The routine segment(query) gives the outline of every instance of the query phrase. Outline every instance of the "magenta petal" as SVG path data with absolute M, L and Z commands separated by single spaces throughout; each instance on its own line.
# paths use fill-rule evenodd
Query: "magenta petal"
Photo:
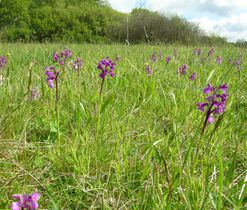
M 19 200 L 19 201 L 23 200 L 23 196 L 19 194 L 14 194 L 11 196 L 15 199 Z
M 34 210 L 38 209 L 38 203 L 34 201 L 30 202 L 29 202 L 31 209 L 32 210 Z
M 39 193 L 35 192 L 31 195 L 32 202 L 33 201 L 38 201 L 39 200 L 41 195 Z
M 199 102 L 198 104 L 197 102 L 198 111 L 199 109 L 202 113 L 203 112 L 205 111 L 204 107 L 208 105 L 208 103 Z
M 212 115 L 210 115 L 207 121 L 209 124 L 213 123 L 214 121 L 214 117 L 213 119 Z
M 222 85 L 218 88 L 223 91 L 224 94 L 226 94 L 228 89 L 228 85 L 226 84 Z
M 214 91 L 214 89 L 212 85 L 210 84 L 209 83 L 205 89 L 204 87 L 203 93 L 208 94 L 212 91 Z
M 11 209 L 14 210 L 20 210 L 21 208 L 20 202 L 13 202 L 11 206 Z

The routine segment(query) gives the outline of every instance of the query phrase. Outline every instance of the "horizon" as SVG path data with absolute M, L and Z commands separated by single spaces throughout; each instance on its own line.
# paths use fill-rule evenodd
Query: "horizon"
M 229 0 L 198 0 L 179 0 L 180 4 L 178 4 L 178 1 L 172 0 L 162 0 L 164 1 L 156 0 L 137 0 L 133 1 L 129 0 L 110 0 L 108 1 L 112 8 L 121 12 L 129 13 L 135 8 L 142 8 L 147 9 L 152 11 L 156 11 L 164 15 L 171 14 L 175 14 L 186 19 L 191 22 L 198 24 L 202 30 L 203 30 L 208 34 L 216 34 L 220 36 L 224 37 L 230 42 L 235 42 L 238 40 L 246 40 L 247 34 L 247 24 L 244 22 L 247 18 L 247 1 L 236 0 L 234 3 Z

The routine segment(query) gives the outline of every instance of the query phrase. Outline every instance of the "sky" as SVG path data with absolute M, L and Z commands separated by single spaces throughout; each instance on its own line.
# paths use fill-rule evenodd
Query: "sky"
M 199 25 L 203 30 L 209 34 L 215 33 L 228 39 L 228 41 L 235 41 L 239 39 L 243 39 L 247 40 L 247 0 L 108 0 L 112 7 L 113 8 L 122 12 L 131 12 L 132 9 L 136 7 L 140 7 L 148 9 L 153 11 L 157 11 L 162 14 L 176 14 L 186 19 Z

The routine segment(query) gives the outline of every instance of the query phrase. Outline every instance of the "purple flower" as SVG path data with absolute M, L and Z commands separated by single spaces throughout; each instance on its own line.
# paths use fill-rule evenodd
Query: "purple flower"
M 151 76 L 153 72 L 152 69 L 150 65 L 147 65 L 146 69 L 146 73 L 149 78 Z
M 242 68 L 241 63 L 242 65 L 242 60 L 239 59 L 235 61 L 235 65 L 237 66 L 238 70 L 241 70 Z
M 167 56 L 166 59 L 166 63 L 169 64 L 171 60 L 171 56 Z
M 64 66 L 65 62 L 66 61 L 62 60 L 58 62 L 61 66 Z
M 208 53 L 208 56 L 212 56 L 214 53 L 214 49 L 212 47 Z
M 201 54 L 201 49 L 199 47 L 198 49 L 194 49 L 194 55 L 200 56 Z
M 185 75 L 188 69 L 188 66 L 186 64 L 182 64 L 182 65 L 180 68 L 179 66 L 178 73 Z
M 54 82 L 55 81 L 57 80 L 59 74 L 58 70 L 57 72 L 54 66 L 50 66 L 52 67 L 46 67 L 45 70 L 46 68 L 46 73 L 45 73 L 47 77 L 47 80 L 46 78 L 49 87 L 52 88 L 54 88 L 55 87 Z
M 156 53 L 154 52 L 151 57 L 151 59 L 153 62 L 157 62 L 157 60 Z
M 78 70 L 82 68 L 83 64 L 83 63 L 82 59 L 78 57 L 75 61 L 72 62 L 72 67 L 74 70 Z
M 115 71 L 115 66 L 116 64 L 111 61 L 113 60 L 110 60 L 107 56 L 105 59 L 101 60 L 98 64 L 98 68 L 101 72 L 99 76 L 100 76 L 100 78 L 104 79 L 107 75 L 111 75 L 109 76 L 113 77 L 115 76 L 114 69 Z
M 0 56 L 0 70 L 5 68 L 5 67 L 7 63 L 7 58 L 4 56 Z
M 208 106 L 208 103 L 200 102 L 196 104 L 198 105 L 197 106 L 200 111 L 203 112 L 205 111 L 205 106 Z
M 214 117 L 217 115 L 224 113 L 226 105 L 227 99 L 227 97 L 228 85 L 226 84 L 221 85 L 217 88 L 214 87 L 210 84 L 208 84 L 207 87 L 204 88 L 203 93 L 208 94 L 206 95 L 211 94 L 205 98 L 207 102 L 201 102 L 197 103 L 197 108 L 202 112 L 204 112 L 206 107 L 207 107 L 206 118 L 208 123 L 213 123 L 214 121 Z M 222 91 L 221 93 L 218 91 Z
M 57 52 L 56 51 L 53 55 L 53 60 L 61 66 L 64 66 L 66 61 L 69 60 L 67 59 L 72 57 L 72 51 L 67 48 L 65 48 L 61 53 Z
M 228 86 L 225 82 L 225 84 L 220 86 L 219 89 L 223 91 L 224 94 L 227 94 L 228 88 Z
M 197 75 L 195 72 L 193 73 L 189 76 L 189 79 L 193 81 L 194 80 L 196 79 Z
M 217 64 L 221 65 L 219 64 L 221 64 L 223 60 L 222 56 L 218 56 L 216 60 Z
M 208 84 L 206 88 L 203 89 L 203 93 L 208 94 L 212 92 L 216 92 L 215 91 L 214 87 L 210 84 Z
M 65 59 L 66 61 L 67 59 L 72 57 L 72 51 L 67 48 L 65 48 L 61 53 L 61 57 Z
M 208 118 L 207 122 L 210 124 L 214 122 L 214 119 L 211 113 Z
M 33 88 L 31 91 L 31 94 L 29 99 L 31 100 L 35 100 L 39 99 L 40 95 L 40 94 L 37 88 Z
M 55 52 L 53 56 L 53 58 L 55 62 L 59 62 L 60 58 L 60 56 L 58 52 Z
M 12 197 L 17 200 L 18 200 L 17 202 L 13 202 L 11 206 L 11 209 L 14 210 L 23 210 L 25 209 L 30 210 L 34 210 L 38 209 L 38 201 L 40 197 L 40 194 L 36 192 L 35 192 L 30 195 L 28 194 L 23 195 L 23 196 L 19 194 L 14 194 Z

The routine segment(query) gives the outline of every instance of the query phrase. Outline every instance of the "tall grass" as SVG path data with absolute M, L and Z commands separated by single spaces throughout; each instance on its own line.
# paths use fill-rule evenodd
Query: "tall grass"
M 193 48 L 178 46 L 155 46 L 143 45 L 133 46 L 111 45 L 68 45 L 70 49 L 84 60 L 84 66 L 79 75 L 68 68 L 60 79 L 59 130 L 57 126 L 54 105 L 55 91 L 48 88 L 45 79 L 45 66 L 50 64 L 53 52 L 63 49 L 65 45 L 23 44 L 2 44 L 0 48 L 0 56 L 9 53 L 8 66 L 3 73 L 5 80 L 0 90 L 0 209 L 9 208 L 14 193 L 30 193 L 37 189 L 41 194 L 40 209 L 86 209 L 91 208 L 110 209 L 246 209 L 246 188 L 240 196 L 247 170 L 247 117 L 246 112 L 247 108 L 246 59 L 243 61 L 240 80 L 237 68 L 233 66 L 230 71 L 229 58 L 236 59 L 240 52 L 238 48 L 217 48 L 212 60 L 202 65 L 199 58 L 193 56 Z M 196 103 L 202 100 L 204 96 L 202 90 L 209 82 L 217 86 L 226 82 L 229 86 L 229 97 L 226 111 L 220 123 L 208 125 L 203 135 L 200 134 L 205 115 L 197 110 Z M 104 93 L 101 97 L 101 108 L 97 111 L 101 80 L 98 76 L 97 63 L 107 56 L 113 59 L 117 56 L 122 57 L 116 66 L 116 78 L 104 80 Z M 34 60 L 37 64 L 33 67 L 31 88 L 36 87 L 42 96 L 37 100 L 30 101 L 25 97 L 29 84 L 29 66 Z M 184 76 L 177 76 L 177 70 L 184 62 L 189 66 L 189 73 Z M 164 59 L 154 63 L 149 60 L 152 53 L 163 51 Z M 177 59 L 173 57 L 170 64 L 166 65 L 165 57 L 172 54 L 175 47 L 177 51 Z M 146 77 L 145 66 L 147 62 L 152 65 L 153 73 L 151 77 Z M 216 55 L 223 55 L 223 65 L 216 65 Z M 195 71 L 198 76 L 194 82 L 187 78 Z M 202 48 L 202 56 L 207 56 L 208 48 Z M 57 135 L 60 135 L 60 149 L 57 143 Z

